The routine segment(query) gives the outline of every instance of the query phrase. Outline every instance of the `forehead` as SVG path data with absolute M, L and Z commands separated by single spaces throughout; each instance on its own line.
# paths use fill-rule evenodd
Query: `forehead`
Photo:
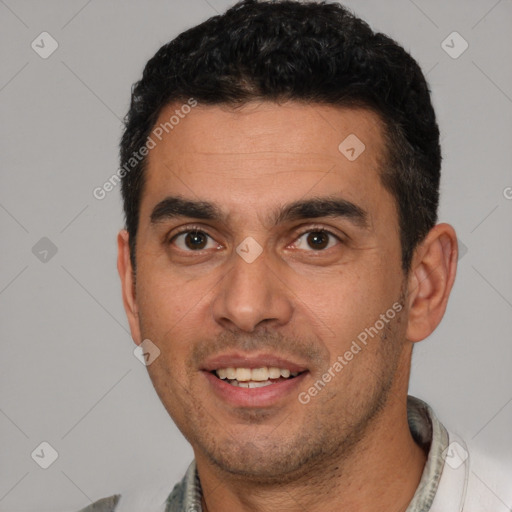
M 248 103 L 238 110 L 225 106 L 204 106 L 200 104 L 178 118 L 179 104 L 168 105 L 161 113 L 151 136 L 156 144 L 148 155 L 141 215 L 153 205 L 170 195 L 178 195 L 197 200 L 209 200 L 224 205 L 229 214 L 246 208 L 250 203 L 254 209 L 266 209 L 277 203 L 282 204 L 309 196 L 323 196 L 337 194 L 376 213 L 375 199 L 392 203 L 392 199 L 382 186 L 379 176 L 386 154 L 382 124 L 378 115 L 368 110 L 290 102 L 280 105 L 270 102 Z M 174 115 L 173 124 L 168 122 Z

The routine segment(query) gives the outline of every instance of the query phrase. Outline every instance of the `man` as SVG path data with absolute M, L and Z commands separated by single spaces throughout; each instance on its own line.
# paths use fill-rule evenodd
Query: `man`
M 498 512 L 509 497 L 483 493 L 470 467 L 467 444 L 446 430 L 426 403 L 407 395 L 413 345 L 431 335 L 443 317 L 456 274 L 457 238 L 451 225 L 437 223 L 441 155 L 438 130 L 425 79 L 416 62 L 394 41 L 372 30 L 340 5 L 290 1 L 263 2 L 246 1 L 178 36 L 153 56 L 135 87 L 121 145 L 121 171 L 126 227 L 118 236 L 118 263 L 125 307 L 134 341 L 146 353 L 149 374 L 161 401 L 194 450 L 195 458 L 182 481 L 157 499 L 148 490 L 144 510 L 221 512 L 316 511 Z M 129 494 L 104 499 L 83 510 L 120 511 L 130 509 Z

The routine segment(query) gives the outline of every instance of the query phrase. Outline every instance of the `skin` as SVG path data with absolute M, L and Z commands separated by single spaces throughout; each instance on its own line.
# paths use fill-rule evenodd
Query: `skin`
M 203 508 L 211 512 L 227 510 L 254 511 L 405 510 L 418 485 L 427 456 L 414 442 L 407 424 L 406 401 L 413 344 L 429 336 L 442 319 L 456 273 L 457 238 L 449 224 L 436 224 L 416 250 L 408 276 L 402 272 L 397 210 L 392 196 L 381 184 L 378 173 L 386 154 L 379 117 L 371 111 L 287 102 L 282 104 L 262 102 L 248 104 L 236 111 L 225 106 L 198 106 L 149 153 L 137 238 L 135 283 L 130 262 L 127 231 L 118 233 L 118 268 L 122 282 L 123 300 L 135 344 L 149 338 L 162 352 L 147 369 L 164 406 L 194 449 L 205 501 Z M 229 349 L 255 354 L 270 353 L 304 364 L 308 371 L 296 392 L 306 392 L 352 344 L 356 337 L 396 303 L 402 303 L 403 309 L 307 404 L 300 403 L 295 392 L 267 407 L 234 407 L 218 396 L 200 370 L 205 358 Z M 302 199 L 334 196 L 352 201 L 368 213 L 368 230 L 355 225 L 347 218 L 327 217 L 289 221 L 275 225 L 269 217 L 280 206 Z M 215 203 L 227 216 L 222 220 L 175 218 L 152 223 L 150 219 L 154 206 L 170 195 Z M 186 245 L 185 235 L 174 239 L 177 229 L 189 226 L 209 234 L 207 247 L 198 252 Z M 355 161 L 349 161 L 337 147 L 352 132 L 367 146 Z M 263 249 L 260 256 L 249 264 L 234 251 L 246 237 L 253 237 Z M 321 250 L 307 244 L 309 233 L 324 227 L 340 238 L 328 237 L 329 245 Z M 166 121 L 178 106 L 169 104 L 158 121 Z

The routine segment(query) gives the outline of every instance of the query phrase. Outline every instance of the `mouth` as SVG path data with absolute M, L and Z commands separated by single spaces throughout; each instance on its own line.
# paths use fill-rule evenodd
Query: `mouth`
M 259 388 L 273 385 L 285 381 L 294 379 L 305 371 L 291 371 L 287 368 L 281 368 L 272 366 L 267 368 L 266 366 L 257 368 L 233 367 L 220 368 L 209 372 L 219 379 L 224 381 L 234 387 L 249 388 Z
M 217 356 L 205 361 L 201 369 L 209 385 L 208 389 L 224 402 L 234 407 L 263 407 L 282 406 L 298 392 L 309 370 L 305 365 L 273 354 L 252 354 L 237 352 Z

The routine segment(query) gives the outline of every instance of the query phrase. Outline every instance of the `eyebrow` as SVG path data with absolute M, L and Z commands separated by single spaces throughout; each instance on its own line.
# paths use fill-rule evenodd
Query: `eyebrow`
M 297 201 L 280 207 L 269 216 L 269 224 L 277 225 L 289 221 L 324 217 L 345 218 L 357 227 L 364 229 L 369 229 L 368 212 L 352 202 L 338 197 L 316 197 Z M 190 200 L 180 197 L 170 196 L 159 202 L 154 208 L 150 216 L 151 223 L 155 224 L 176 218 L 186 217 L 204 220 L 225 221 L 227 217 L 216 204 L 205 201 Z

